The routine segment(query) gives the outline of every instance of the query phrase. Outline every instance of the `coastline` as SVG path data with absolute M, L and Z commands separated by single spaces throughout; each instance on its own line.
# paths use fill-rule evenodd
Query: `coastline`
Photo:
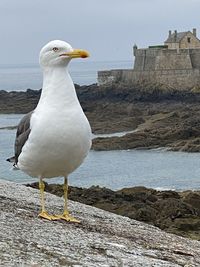
M 96 84 L 86 86 L 82 86 L 76 85 L 77 94 L 83 108 L 91 124 L 93 133 L 98 135 L 107 134 L 111 134 L 119 132 L 127 132 L 127 134 L 120 136 L 99 137 L 94 139 L 92 149 L 97 150 L 116 150 L 139 149 L 154 149 L 164 147 L 173 151 L 200 152 L 200 92 L 168 90 L 164 90 L 158 86 L 152 89 L 151 87 L 138 85 L 135 89 L 126 84 L 115 84 L 105 87 L 100 87 Z M 0 114 L 21 113 L 26 113 L 35 108 L 40 96 L 41 90 L 33 90 L 29 89 L 25 92 L 12 92 L 0 91 Z

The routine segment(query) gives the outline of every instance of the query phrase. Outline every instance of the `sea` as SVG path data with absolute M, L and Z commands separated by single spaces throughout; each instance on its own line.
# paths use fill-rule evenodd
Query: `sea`
M 0 64 L 0 90 L 13 91 L 24 91 L 28 89 L 40 89 L 42 86 L 42 73 L 39 64 L 9 64 L 5 65 Z M 97 82 L 97 72 L 102 70 L 117 69 L 129 69 L 133 68 L 133 61 L 100 61 L 94 62 L 86 59 L 82 60 L 77 59 L 71 62 L 69 66 L 69 71 L 74 82 L 75 83 L 81 85 L 89 85 Z
M 152 150 L 128 150 L 106 151 L 91 151 L 85 161 L 69 178 L 70 185 L 82 187 L 88 187 L 97 185 L 115 190 L 127 187 L 140 186 L 144 186 L 154 188 L 160 190 L 200 190 L 200 153 L 172 152 L 163 148 Z M 17 125 L 23 114 L 0 114 L 0 178 L 19 183 L 30 183 L 38 180 L 32 178 L 20 171 L 13 170 L 12 165 L 5 159 L 13 155 L 13 149 L 16 129 L 6 128 Z M 15 65 L 0 65 L 0 90 L 13 91 L 24 91 L 28 89 L 40 89 L 42 86 L 42 75 L 39 66 L 35 64 L 17 64 Z M 75 83 L 82 85 L 88 85 L 97 82 L 97 71 L 100 70 L 132 68 L 133 63 L 130 61 L 111 61 L 99 62 L 85 61 L 72 63 L 69 70 Z M 47 182 L 54 183 L 63 183 L 63 178 L 47 179 Z M 115 136 L 121 136 L 126 133 L 114 133 Z M 106 135 L 101 135 L 101 137 L 106 137 Z

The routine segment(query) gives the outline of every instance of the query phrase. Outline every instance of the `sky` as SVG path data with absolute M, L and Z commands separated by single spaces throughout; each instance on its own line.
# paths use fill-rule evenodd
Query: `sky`
M 132 60 L 132 47 L 136 43 L 139 48 L 145 47 L 152 45 L 162 44 L 167 38 L 169 30 L 186 31 L 197 27 L 197 36 L 200 36 L 200 18 L 199 14 L 200 6 L 200 0 L 98 0 L 0 0 L 0 64 L 11 64 L 38 63 L 38 54 L 43 45 L 52 40 L 57 39 L 63 40 L 68 42 L 75 48 L 80 48 L 88 50 L 91 54 L 90 61 Z

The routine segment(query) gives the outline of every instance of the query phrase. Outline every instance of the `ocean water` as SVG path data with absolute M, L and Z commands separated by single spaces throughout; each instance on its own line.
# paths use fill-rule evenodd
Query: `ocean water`
M 0 90 L 12 91 L 14 90 L 19 91 L 23 91 L 29 88 L 32 89 L 40 89 L 42 86 L 42 72 L 38 64 L 25 64 L 17 65 L 11 64 L 13 65 L 0 65 Z M 88 59 L 82 60 L 77 59 L 71 62 L 69 66 L 69 71 L 75 84 L 86 85 L 97 83 L 97 71 L 101 70 L 118 69 L 133 68 L 133 61 L 105 61 L 93 62 Z
M 171 152 L 160 149 L 158 150 L 140 150 L 118 151 L 91 151 L 85 161 L 74 173 L 70 175 L 69 180 L 71 185 L 83 187 L 89 187 L 93 185 L 98 185 L 108 187 L 112 189 L 118 189 L 126 187 L 139 186 L 143 185 L 144 186 L 159 189 L 188 190 L 186 189 L 200 189 L 200 153 Z M 0 130 L 0 177 L 6 180 L 14 181 L 20 183 L 26 183 L 38 180 L 30 177 L 20 171 L 13 171 L 10 163 L 5 160 L 7 158 L 13 155 L 13 148 L 16 130 Z M 23 115 L 10 114 L 12 115 L 0 115 L 0 127 L 15 125 Z M 62 183 L 63 179 L 59 178 L 54 178 L 46 180 L 52 183 Z

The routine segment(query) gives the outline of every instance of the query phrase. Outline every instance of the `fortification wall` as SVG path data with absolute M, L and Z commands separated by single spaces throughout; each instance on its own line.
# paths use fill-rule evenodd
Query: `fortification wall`
M 188 53 L 180 53 L 172 54 L 167 51 L 166 52 L 162 51 L 164 52 L 156 58 L 156 63 L 155 70 L 171 70 L 188 69 L 192 69 L 192 64 L 190 56 Z
M 139 49 L 135 51 L 135 57 L 134 70 L 138 71 L 153 70 L 170 70 L 185 69 L 200 68 L 200 49 L 179 49 L 181 50 L 173 49 L 154 48 L 150 48 L 148 49 Z
M 179 90 L 187 90 L 192 89 L 196 87 L 200 87 L 200 69 L 176 70 L 166 70 L 146 71 L 126 70 L 122 70 L 100 71 L 98 73 L 98 81 L 99 85 L 106 85 L 118 82 L 128 83 L 129 84 L 135 86 L 144 84 L 153 85 L 157 84 L 167 88 L 173 88 Z
M 134 51 L 135 57 L 134 70 L 120 70 L 100 71 L 98 74 L 98 81 L 100 85 L 107 84 L 115 82 L 119 82 L 128 83 L 135 85 L 140 84 L 146 84 L 153 85 L 157 84 L 165 86 L 168 88 L 170 87 L 179 90 L 184 90 L 191 89 L 195 87 L 200 87 L 200 49 L 182 49 L 178 50 L 176 49 L 158 48 L 154 48 L 142 49 L 137 49 Z
M 156 60 L 157 57 L 160 49 L 137 49 L 135 53 L 135 57 L 134 70 L 138 71 L 149 70 L 155 70 Z
M 192 67 L 195 68 L 200 69 L 200 49 L 190 49 L 189 52 L 192 64 Z

